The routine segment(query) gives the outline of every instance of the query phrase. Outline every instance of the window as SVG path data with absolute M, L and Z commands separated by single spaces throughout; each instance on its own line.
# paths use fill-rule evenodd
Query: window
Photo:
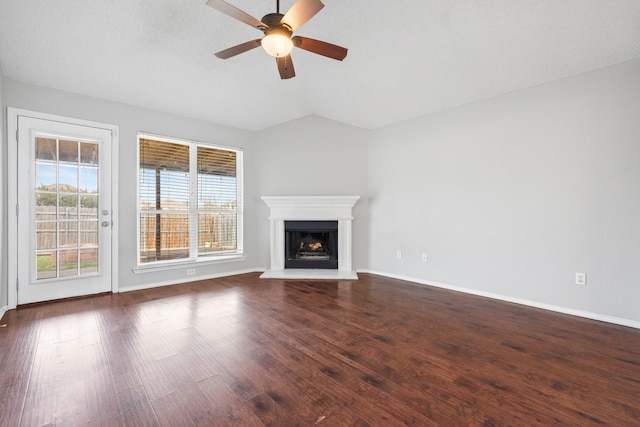
M 242 253 L 242 151 L 228 148 L 216 147 L 201 143 L 171 139 L 143 134 L 138 134 L 139 159 L 138 206 L 138 259 L 140 265 L 185 260 L 211 259 Z

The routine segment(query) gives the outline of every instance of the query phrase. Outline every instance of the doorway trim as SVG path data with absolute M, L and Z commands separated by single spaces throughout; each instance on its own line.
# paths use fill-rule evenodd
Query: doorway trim
M 111 236 L 111 292 L 116 294 L 119 290 L 118 279 L 118 260 L 117 256 L 119 223 L 118 216 L 118 161 L 119 127 L 115 125 L 16 108 L 7 107 L 7 196 L 8 230 L 7 241 L 8 255 L 7 259 L 8 281 L 8 294 L 7 309 L 13 309 L 17 308 L 18 294 L 18 259 L 16 250 L 18 242 L 18 218 L 17 214 L 18 198 L 18 121 L 19 117 L 26 117 L 108 130 L 111 134 L 111 153 L 112 157 L 110 174 L 111 184 L 112 231 Z

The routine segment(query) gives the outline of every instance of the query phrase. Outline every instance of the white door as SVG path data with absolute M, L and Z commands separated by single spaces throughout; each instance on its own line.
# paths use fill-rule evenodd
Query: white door
M 16 255 L 17 303 L 22 304 L 112 291 L 111 276 L 112 214 L 111 199 L 111 156 L 112 130 L 75 123 L 17 114 L 17 147 L 15 157 L 17 235 L 14 249 Z

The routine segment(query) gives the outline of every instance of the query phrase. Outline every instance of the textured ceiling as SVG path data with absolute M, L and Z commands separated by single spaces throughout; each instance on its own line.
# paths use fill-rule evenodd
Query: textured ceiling
M 255 131 L 311 114 L 366 128 L 374 128 L 640 57 L 640 0 L 397 0 L 323 0 L 326 7 L 295 33 L 350 48 L 347 58 L 341 63 L 295 48 L 292 54 L 297 76 L 289 80 L 280 80 L 274 59 L 258 48 L 225 61 L 214 57 L 215 52 L 261 36 L 260 32 L 205 5 L 206 0 L 0 0 L 0 63 L 4 76 L 20 81 L 130 104 Z M 227 0 L 232 4 L 258 18 L 275 10 L 275 0 Z M 281 0 L 283 13 L 293 4 L 293 0 Z

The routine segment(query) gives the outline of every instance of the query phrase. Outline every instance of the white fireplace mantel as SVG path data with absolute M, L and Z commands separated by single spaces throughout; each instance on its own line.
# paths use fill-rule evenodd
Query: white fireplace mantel
M 352 208 L 359 199 L 359 196 L 263 196 L 262 199 L 270 209 L 270 269 L 260 276 L 264 278 L 352 279 L 358 279 L 352 268 Z M 285 237 L 284 224 L 285 220 L 316 220 L 321 221 L 325 220 L 338 221 L 338 270 L 301 269 L 285 269 Z

